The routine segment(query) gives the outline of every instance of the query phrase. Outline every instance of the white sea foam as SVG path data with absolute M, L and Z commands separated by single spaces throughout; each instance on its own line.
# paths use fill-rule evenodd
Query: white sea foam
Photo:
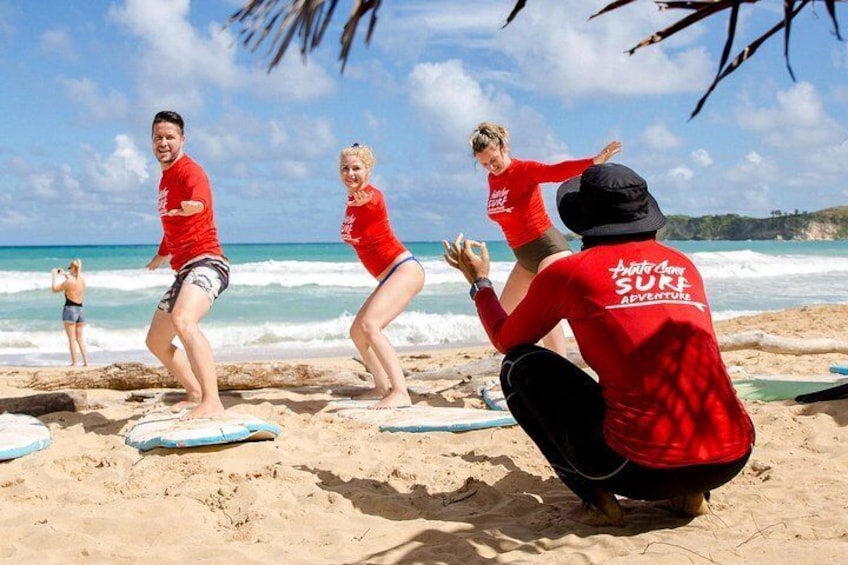
M 305 352 L 317 348 L 346 346 L 350 344 L 349 329 L 354 315 L 346 312 L 332 320 L 303 323 L 266 323 L 258 324 L 208 323 L 202 328 L 213 348 L 273 348 L 278 347 L 297 348 Z M 486 336 L 476 316 L 414 312 L 407 312 L 400 315 L 386 330 L 387 335 L 395 346 L 420 345 L 437 345 L 486 340 Z M 0 354 L 22 354 L 30 352 L 51 353 L 67 351 L 67 339 L 58 324 L 55 330 L 17 331 L 0 331 Z M 89 324 L 86 328 L 86 342 L 90 351 L 126 351 L 143 349 L 148 326 L 126 329 L 109 329 Z
M 374 288 L 375 280 L 359 263 L 343 262 L 268 261 L 232 265 L 230 283 L 231 287 L 272 287 L 293 288 L 309 286 L 349 288 Z M 85 275 L 88 288 L 121 291 L 138 291 L 148 289 L 164 289 L 173 282 L 173 273 L 165 269 L 153 272 L 142 269 L 88 271 Z M 12 294 L 30 291 L 50 291 L 50 276 L 43 273 L 20 271 L 4 272 L 5 284 L 0 287 L 0 294 Z M 427 285 L 451 284 L 463 281 L 462 275 L 442 261 L 426 260 L 421 262 L 426 274 Z M 513 263 L 497 262 L 492 264 L 492 280 L 506 280 Z
M 743 278 L 750 279 L 809 275 L 841 272 L 848 273 L 848 257 L 797 255 L 769 255 L 746 250 L 722 252 L 698 252 L 690 255 L 705 280 L 732 279 Z

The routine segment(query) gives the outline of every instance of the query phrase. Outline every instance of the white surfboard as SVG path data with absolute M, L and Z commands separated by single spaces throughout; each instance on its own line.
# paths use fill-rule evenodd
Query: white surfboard
M 493 381 L 485 384 L 481 389 L 481 395 L 486 405 L 492 410 L 509 411 L 503 391 L 499 383 Z
M 2 413 L 0 417 L 0 461 L 14 459 L 48 447 L 52 442 L 50 430 L 38 419 L 32 416 L 21 414 Z
M 434 407 L 422 405 L 416 405 L 408 407 L 387 409 L 372 409 L 365 407 L 341 408 L 332 413 L 342 417 L 377 425 L 381 431 L 398 432 L 433 432 L 438 431 L 459 432 L 496 427 L 516 425 L 516 421 L 509 412 L 456 407 Z
M 164 411 L 152 412 L 142 417 L 129 431 L 126 435 L 125 443 L 141 451 L 145 451 L 156 448 L 187 448 L 250 441 L 273 440 L 280 434 L 280 428 L 276 424 L 270 423 L 253 416 L 229 412 L 213 418 L 204 418 L 181 420 L 181 416 L 186 412 Z

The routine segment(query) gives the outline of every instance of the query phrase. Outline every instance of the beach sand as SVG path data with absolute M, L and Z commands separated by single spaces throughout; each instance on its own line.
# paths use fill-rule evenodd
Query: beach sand
M 675 518 L 656 504 L 622 499 L 627 526 L 595 528 L 569 521 L 560 515 L 578 501 L 554 476 L 535 447 L 518 426 L 457 433 L 390 433 L 330 414 L 326 405 L 339 394 L 363 384 L 361 365 L 349 358 L 304 360 L 308 367 L 341 374 L 339 384 L 248 390 L 223 395 L 227 408 L 278 423 L 283 430 L 276 440 L 188 450 L 153 450 L 143 454 L 124 444 L 124 433 L 156 400 L 130 401 L 130 391 L 86 389 L 87 410 L 41 415 L 53 434 L 53 444 L 45 450 L 0 464 L 1 561 L 5 563 L 357 563 L 711 563 L 839 563 L 848 555 L 848 400 L 799 405 L 791 401 L 745 401 L 757 429 L 757 445 L 748 466 L 733 482 L 713 492 L 710 514 L 693 519 Z M 719 335 L 757 329 L 781 336 L 847 338 L 848 305 L 797 309 L 716 323 Z M 793 375 L 802 380 L 828 376 L 828 365 L 847 360 L 846 354 L 792 356 L 744 350 L 724 354 L 734 379 L 755 375 Z M 413 383 L 417 372 L 463 366 L 495 356 L 491 347 L 408 352 L 401 357 Z M 38 394 L 25 384 L 36 374 L 96 375 L 99 369 L 0 368 L 0 399 Z M 414 402 L 437 406 L 483 406 L 476 389 L 480 375 L 446 383 L 447 390 L 413 395 Z

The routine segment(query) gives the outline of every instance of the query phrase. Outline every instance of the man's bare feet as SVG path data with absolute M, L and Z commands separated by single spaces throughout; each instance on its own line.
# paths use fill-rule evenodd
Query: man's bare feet
M 383 397 L 381 401 L 370 408 L 372 409 L 385 409 L 405 407 L 411 406 L 412 402 L 408 393 L 405 389 L 401 391 L 392 390 L 390 393 Z
M 702 493 L 695 493 L 697 494 L 684 495 L 672 498 L 667 501 L 667 507 L 672 514 L 683 517 L 694 517 L 707 514 L 709 513 L 709 506 L 706 499 Z
M 180 420 L 185 420 L 203 418 L 210 418 L 222 415 L 226 413 L 224 406 L 218 398 L 212 401 L 203 401 L 181 417 Z
M 581 503 L 571 509 L 562 515 L 566 518 L 587 525 L 598 527 L 601 526 L 614 526 L 619 527 L 624 525 L 624 514 L 614 494 L 608 492 L 601 489 L 597 489 L 593 494 L 593 499 L 591 503 Z

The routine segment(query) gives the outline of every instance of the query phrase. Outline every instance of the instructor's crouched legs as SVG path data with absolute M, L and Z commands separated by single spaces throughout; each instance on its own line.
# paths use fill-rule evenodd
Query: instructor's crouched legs
M 519 424 L 539 448 L 563 483 L 582 500 L 583 504 L 568 514 L 569 518 L 595 525 L 623 525 L 623 514 L 613 494 L 603 488 L 599 482 L 622 467 L 626 461 L 606 445 L 601 431 L 605 410 L 599 384 L 586 373 L 565 358 L 549 350 L 533 345 L 525 345 L 510 351 L 503 360 L 500 379 L 509 409 Z

